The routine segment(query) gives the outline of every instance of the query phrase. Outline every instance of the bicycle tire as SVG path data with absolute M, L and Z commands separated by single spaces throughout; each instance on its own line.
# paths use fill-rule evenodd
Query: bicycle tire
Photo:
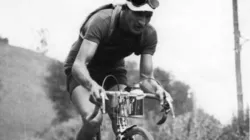
M 129 130 L 123 135 L 125 136 L 124 140 L 131 140 L 132 137 L 136 135 L 138 135 L 142 136 L 143 140 L 154 140 L 153 136 L 146 130 L 145 129 L 141 127 L 136 126 L 134 127 Z M 136 140 L 135 138 L 134 140 Z

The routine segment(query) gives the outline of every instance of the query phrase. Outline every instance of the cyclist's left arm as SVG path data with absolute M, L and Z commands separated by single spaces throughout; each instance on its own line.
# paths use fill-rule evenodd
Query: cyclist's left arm
M 172 99 L 169 93 L 163 89 L 163 87 L 158 84 L 154 79 L 153 72 L 153 68 L 152 55 L 150 54 L 141 54 L 140 67 L 140 81 L 141 79 L 140 85 L 141 89 L 145 92 L 153 93 L 157 94 L 160 98 L 161 100 L 161 104 L 163 104 L 164 100 L 164 96 L 171 99 L 169 100 L 172 101 Z
M 153 72 L 153 66 L 152 57 L 154 57 L 150 54 L 141 54 L 140 65 L 140 86 L 144 92 L 150 93 L 154 93 L 160 88 L 161 88 L 158 84 L 154 79 Z

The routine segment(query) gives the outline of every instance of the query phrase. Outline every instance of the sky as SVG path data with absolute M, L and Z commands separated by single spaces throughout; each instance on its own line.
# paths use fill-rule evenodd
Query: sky
M 178 80 L 182 81 L 189 84 L 196 96 L 197 106 L 204 109 L 225 124 L 230 122 L 232 114 L 236 115 L 237 103 L 237 95 L 235 75 L 235 62 L 234 45 L 233 22 L 232 1 L 228 0 L 160 0 L 160 7 L 156 9 L 152 18 L 151 23 L 157 30 L 158 38 L 157 52 L 155 53 L 153 61 L 155 67 L 160 67 L 169 72 Z M 90 1 L 82 0 L 0 0 L 0 36 L 8 38 L 11 45 L 18 46 L 34 50 L 39 40 L 38 30 L 44 28 L 48 30 L 48 37 L 49 49 L 48 56 L 63 61 L 67 55 L 71 45 L 76 39 L 78 35 L 78 30 L 85 18 L 87 14 L 97 7 L 106 3 L 113 2 L 113 0 L 94 0 Z M 250 62 L 250 41 L 244 44 L 242 50 L 241 57 L 243 93 L 245 104 L 250 102 L 250 88 L 248 83 L 250 83 Z M 250 2 L 247 0 L 240 0 L 238 4 L 239 12 L 239 24 L 242 37 L 250 39 L 250 18 L 248 14 L 250 11 Z M 139 57 L 131 56 L 129 59 L 139 62 Z M 115 2 L 121 2 L 124 0 L 115 0 Z

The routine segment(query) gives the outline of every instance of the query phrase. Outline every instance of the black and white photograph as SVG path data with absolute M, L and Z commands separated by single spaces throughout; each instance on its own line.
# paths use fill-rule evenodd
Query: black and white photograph
M 250 140 L 249 128 L 250 98 L 250 0 L 0 0 L 0 140 Z

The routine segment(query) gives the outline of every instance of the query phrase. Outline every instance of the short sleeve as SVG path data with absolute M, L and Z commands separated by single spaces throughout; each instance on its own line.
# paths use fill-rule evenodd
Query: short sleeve
M 157 37 L 157 33 L 155 29 L 151 26 L 150 27 L 150 24 L 148 28 L 146 28 L 146 32 L 145 30 L 142 35 L 141 45 L 142 51 L 141 49 L 141 54 L 149 54 L 153 55 L 155 53 L 157 42 L 158 42 Z
M 93 15 L 85 25 L 84 29 L 83 27 L 80 33 L 83 38 L 96 43 L 99 44 L 100 42 L 104 37 L 107 33 L 108 29 L 108 18 L 104 18 L 97 14 L 98 15 Z

